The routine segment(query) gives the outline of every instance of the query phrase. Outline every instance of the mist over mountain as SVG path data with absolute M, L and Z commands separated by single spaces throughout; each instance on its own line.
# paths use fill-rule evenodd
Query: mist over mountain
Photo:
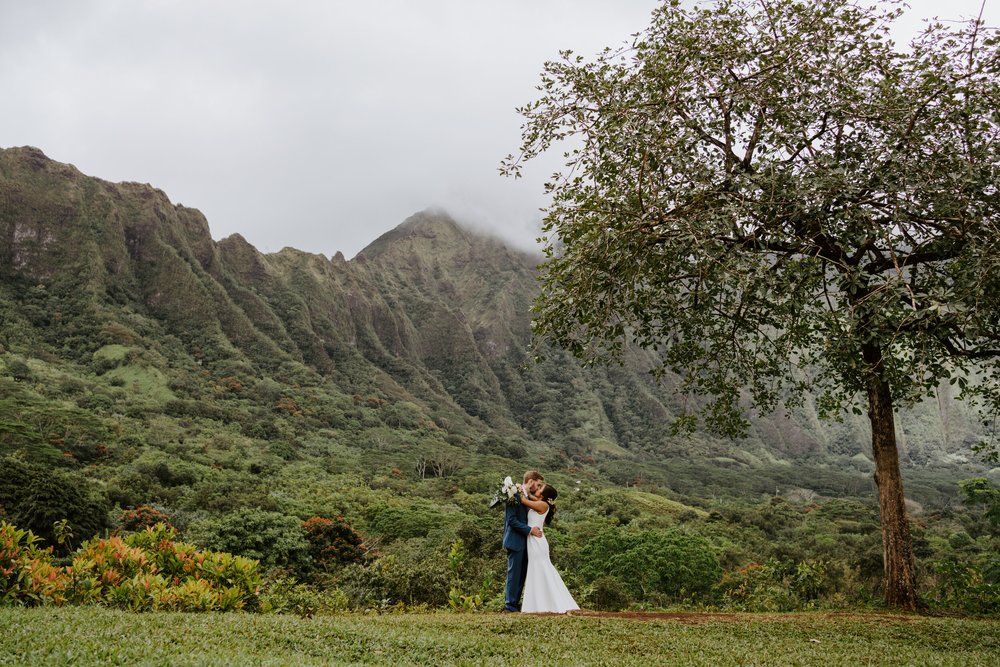
M 238 234 L 215 242 L 200 211 L 171 203 L 165 193 L 147 184 L 103 182 L 48 158 L 36 148 L 0 150 L 0 350 L 5 366 L 27 365 L 37 378 L 79 378 L 92 396 L 99 387 L 128 394 L 129 407 L 74 398 L 76 409 L 110 418 L 123 412 L 142 422 L 137 428 L 154 428 L 150 414 L 196 414 L 239 424 L 247 437 L 274 438 L 274 411 L 225 409 L 239 397 L 265 395 L 268 409 L 296 388 L 325 387 L 312 408 L 298 406 L 318 427 L 363 434 L 378 426 L 435 434 L 423 443 L 542 462 L 549 466 L 692 459 L 734 469 L 798 461 L 867 473 L 867 421 L 848 415 L 842 423 L 821 423 L 809 405 L 791 415 L 754 415 L 750 436 L 734 443 L 701 433 L 689 438 L 670 435 L 670 423 L 685 407 L 669 379 L 659 386 L 646 371 L 655 362 L 647 351 L 629 350 L 622 365 L 586 369 L 561 351 L 551 350 L 536 364 L 530 355 L 530 307 L 537 293 L 536 268 L 541 258 L 465 228 L 441 210 L 419 212 L 371 243 L 351 261 L 286 248 L 277 253 L 261 254 Z M 903 413 L 901 420 L 902 463 L 914 467 L 962 462 L 980 432 L 975 417 L 942 387 L 937 398 Z M 237 383 L 241 390 L 211 395 L 205 383 Z M 0 443 L 12 450 L 18 441 L 9 431 Z M 351 413 L 359 405 L 374 415 Z

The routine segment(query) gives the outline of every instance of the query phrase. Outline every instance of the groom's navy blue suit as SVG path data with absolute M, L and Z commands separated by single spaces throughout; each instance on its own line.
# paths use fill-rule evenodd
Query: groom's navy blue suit
M 505 610 L 513 612 L 521 610 L 520 601 L 525 581 L 528 562 L 526 548 L 527 538 L 531 531 L 530 527 L 527 523 L 528 508 L 520 503 L 515 506 L 508 505 L 505 510 L 503 537 L 503 547 L 508 551 L 508 562 L 506 583 Z

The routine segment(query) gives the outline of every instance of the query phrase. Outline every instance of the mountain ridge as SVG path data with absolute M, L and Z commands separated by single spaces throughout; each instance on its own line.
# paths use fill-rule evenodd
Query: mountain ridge
M 702 433 L 690 441 L 671 436 L 670 423 L 685 407 L 669 383 L 659 387 L 645 371 L 656 361 L 648 352 L 630 349 L 623 366 L 583 368 L 564 353 L 552 349 L 539 364 L 530 358 L 530 308 L 537 292 L 537 265 L 541 258 L 465 228 L 441 210 L 420 211 L 376 239 L 350 260 L 289 248 L 263 254 L 238 233 L 213 241 L 207 219 L 198 210 L 171 203 L 165 192 L 147 184 L 105 182 L 45 157 L 37 148 L 0 149 L 0 280 L 6 320 L 18 323 L 0 343 L 25 353 L 44 340 L 46 353 L 87 367 L 107 345 L 131 345 L 141 357 L 168 346 L 156 369 L 166 376 L 198 367 L 220 376 L 263 382 L 270 375 L 328 377 L 345 395 L 380 396 L 380 400 L 414 405 L 421 423 L 432 423 L 457 437 L 485 441 L 495 436 L 557 453 L 564 461 L 643 457 L 704 457 L 725 465 L 754 465 L 763 461 L 839 458 L 843 464 L 865 454 L 864 424 L 856 420 L 821 427 L 809 405 L 789 419 L 779 415 L 756 418 L 750 440 L 730 444 Z M 971 416 L 957 407 L 949 417 L 926 408 L 902 423 L 904 459 L 918 465 L 952 455 L 978 436 Z

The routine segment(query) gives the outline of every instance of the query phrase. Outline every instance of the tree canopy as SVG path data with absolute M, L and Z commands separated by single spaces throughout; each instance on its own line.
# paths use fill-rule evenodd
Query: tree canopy
M 526 118 L 520 155 L 509 157 L 502 170 L 517 176 L 524 162 L 556 147 L 564 148 L 565 167 L 547 186 L 552 198 L 544 224 L 546 256 L 534 328 L 539 337 L 594 362 L 616 355 L 629 341 L 660 352 L 663 370 L 680 374 L 686 391 L 704 398 L 700 413 L 706 428 L 735 435 L 745 427 L 744 398 L 767 410 L 801 400 L 806 387 L 818 388 L 828 414 L 867 396 L 881 496 L 893 495 L 903 560 L 910 559 L 901 487 L 887 491 L 887 479 L 898 474 L 892 408 L 926 395 L 948 380 L 989 403 L 997 403 L 996 360 L 1000 350 L 1000 143 L 1000 37 L 980 22 L 930 24 L 906 49 L 890 38 L 890 27 L 903 11 L 898 1 L 866 8 L 844 0 L 727 0 L 693 7 L 671 0 L 654 10 L 650 26 L 624 48 L 606 50 L 591 61 L 565 50 L 560 61 L 545 63 L 538 99 L 519 110 Z M 680 419 L 689 428 L 697 424 L 694 411 Z M 888 509 L 882 496 L 884 541 Z M 915 605 L 911 584 L 904 606 Z

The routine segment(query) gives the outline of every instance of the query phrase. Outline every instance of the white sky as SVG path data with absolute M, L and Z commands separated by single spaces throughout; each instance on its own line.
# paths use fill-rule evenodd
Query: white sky
M 466 223 L 486 228 L 524 248 L 533 243 L 545 201 L 541 187 L 555 163 L 532 165 L 518 181 L 498 176 L 499 160 L 519 147 L 521 119 L 513 109 L 533 99 L 542 64 L 565 47 L 586 55 L 620 43 L 647 25 L 655 0 L 370 0 L 362 3 L 339 0 L 0 0 L 0 147 L 34 145 L 54 159 L 76 165 L 82 172 L 109 180 L 148 182 L 164 190 L 173 201 L 203 210 L 217 239 L 238 232 L 266 253 L 288 246 L 331 255 L 339 249 L 348 257 L 416 211 L 439 205 Z M 983 0 L 913 0 L 896 41 L 906 41 L 927 17 L 957 19 L 977 16 Z M 1000 0 L 986 0 L 986 24 L 999 25 Z

